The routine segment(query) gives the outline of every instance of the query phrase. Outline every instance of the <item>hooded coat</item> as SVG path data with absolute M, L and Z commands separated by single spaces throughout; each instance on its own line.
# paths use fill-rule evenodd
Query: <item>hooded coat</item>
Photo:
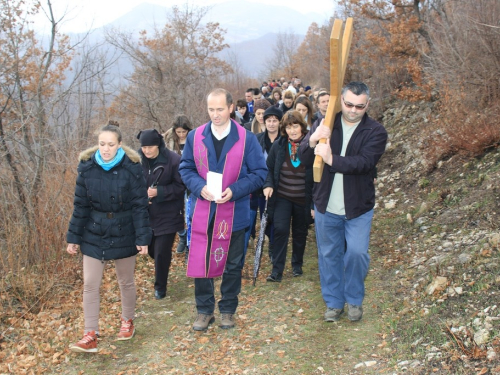
M 186 188 L 181 179 L 179 172 L 179 166 L 181 158 L 177 153 L 166 148 L 164 140 L 161 139 L 159 149 L 159 156 L 153 161 L 149 159 L 143 154 L 142 150 L 138 151 L 142 161 L 143 172 L 146 179 L 147 186 L 151 186 L 155 180 L 157 175 L 153 174 L 153 170 L 161 165 L 164 169 L 158 182 L 157 189 L 158 195 L 152 199 L 149 205 L 150 222 L 155 236 L 173 233 L 184 230 L 184 193 Z
M 99 146 L 95 146 L 80 153 L 74 200 L 74 207 L 67 234 L 67 242 L 80 245 L 81 252 L 85 255 L 101 260 L 120 259 L 136 255 L 138 251 L 136 246 L 148 246 L 152 237 L 152 232 L 149 221 L 147 191 L 146 184 L 140 162 L 140 156 L 132 149 L 122 146 L 125 154 L 121 162 L 106 172 L 94 159 Z

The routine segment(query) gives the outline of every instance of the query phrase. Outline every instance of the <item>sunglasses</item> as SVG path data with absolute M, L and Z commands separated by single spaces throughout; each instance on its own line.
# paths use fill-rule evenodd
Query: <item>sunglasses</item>
M 345 106 L 349 109 L 352 109 L 354 107 L 359 110 L 361 110 L 365 109 L 368 103 L 364 104 L 356 104 L 356 105 L 345 101 L 343 97 L 342 100 L 343 101 Z

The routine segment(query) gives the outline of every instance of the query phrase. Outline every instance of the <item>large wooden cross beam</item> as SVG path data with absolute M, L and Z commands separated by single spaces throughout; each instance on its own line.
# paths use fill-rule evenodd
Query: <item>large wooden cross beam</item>
M 343 29 L 343 21 L 339 19 L 335 19 L 330 38 L 330 99 L 325 118 L 324 125 L 328 126 L 333 130 L 335 116 L 341 109 L 341 91 L 343 84 L 353 32 L 353 18 L 348 18 Z M 324 163 L 322 157 L 317 154 L 313 166 L 314 182 L 320 182 L 323 171 Z M 321 139 L 319 143 L 326 143 L 326 139 Z

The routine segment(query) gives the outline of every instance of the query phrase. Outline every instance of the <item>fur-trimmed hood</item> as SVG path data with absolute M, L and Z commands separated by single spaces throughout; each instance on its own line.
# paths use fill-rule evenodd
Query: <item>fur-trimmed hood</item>
M 141 162 L 141 158 L 139 154 L 134 150 L 127 146 L 123 146 L 124 145 L 121 146 L 130 160 L 134 163 L 139 163 Z M 100 147 L 96 146 L 87 149 L 80 153 L 79 157 L 79 161 L 83 162 L 84 161 L 88 161 L 92 156 L 98 149 Z

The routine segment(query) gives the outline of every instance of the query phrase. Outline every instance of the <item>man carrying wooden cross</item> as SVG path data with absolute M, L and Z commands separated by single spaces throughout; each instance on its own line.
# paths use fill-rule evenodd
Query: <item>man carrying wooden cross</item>
M 361 320 L 363 313 L 362 305 L 365 293 L 364 280 L 368 271 L 370 257 L 368 253 L 369 240 L 375 200 L 374 173 L 376 164 L 384 152 L 387 139 L 387 133 L 384 127 L 366 114 L 369 104 L 369 90 L 365 83 L 351 82 L 341 90 L 341 110 L 334 118 L 333 130 L 324 124 L 325 120 L 313 127 L 303 140 L 299 150 L 299 157 L 307 167 L 314 164 L 315 155 L 319 155 L 325 163 L 320 181 L 314 184 L 313 199 L 315 210 L 315 227 L 318 250 L 318 260 L 322 295 L 327 307 L 324 317 L 326 321 L 338 321 L 344 310 L 344 304 L 348 303 L 348 319 L 352 321 Z M 327 139 L 326 143 L 319 143 L 319 139 Z

